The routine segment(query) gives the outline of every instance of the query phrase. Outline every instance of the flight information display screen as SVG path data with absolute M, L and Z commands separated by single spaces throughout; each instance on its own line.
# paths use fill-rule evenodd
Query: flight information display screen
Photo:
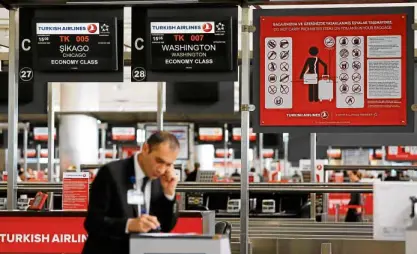
M 117 71 L 118 67 L 117 50 L 117 33 L 116 18 L 105 21 L 77 22 L 38 21 L 38 19 L 35 23 L 36 38 L 34 38 L 35 50 L 35 70 L 41 71 Z
M 193 71 L 197 72 L 212 71 L 233 71 L 232 20 L 185 21 L 161 21 L 157 21 L 152 19 L 149 23 L 150 29 L 150 46 L 151 50 L 150 61 L 150 69 L 153 71 Z

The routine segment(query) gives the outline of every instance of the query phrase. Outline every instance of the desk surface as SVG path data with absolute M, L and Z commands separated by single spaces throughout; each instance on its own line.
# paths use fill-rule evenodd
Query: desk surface
M 31 211 L 21 211 L 18 210 L 14 211 L 0 211 L 0 217 L 85 217 L 87 213 L 86 211 Z M 185 211 L 185 210 L 179 212 L 179 216 L 182 217 L 202 217 L 202 214 L 212 212 L 210 211 Z
M 154 239 L 157 238 L 166 238 L 173 239 L 171 238 L 180 239 L 208 239 L 215 240 L 224 238 L 228 238 L 226 236 L 222 235 L 214 235 L 216 236 L 211 235 L 191 234 L 187 234 L 167 233 L 158 233 L 156 234 L 150 233 L 148 234 L 131 234 L 130 237 L 131 239 L 150 238 Z

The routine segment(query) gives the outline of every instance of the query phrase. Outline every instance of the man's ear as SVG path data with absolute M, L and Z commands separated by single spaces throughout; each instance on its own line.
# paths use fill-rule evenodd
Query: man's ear
M 142 152 L 147 154 L 148 152 L 149 154 L 149 145 L 146 143 L 144 143 L 142 147 Z

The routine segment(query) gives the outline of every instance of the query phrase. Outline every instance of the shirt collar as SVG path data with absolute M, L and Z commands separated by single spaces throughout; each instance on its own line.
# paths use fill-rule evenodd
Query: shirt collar
M 135 176 L 137 180 L 141 180 L 146 176 L 143 171 L 139 164 L 138 159 L 138 155 L 139 157 L 140 152 L 137 152 L 134 157 L 134 164 L 135 172 Z

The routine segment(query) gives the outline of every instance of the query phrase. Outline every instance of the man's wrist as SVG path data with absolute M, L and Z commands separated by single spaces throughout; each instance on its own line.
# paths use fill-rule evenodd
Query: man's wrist
M 164 193 L 164 194 L 167 199 L 171 201 L 173 201 L 175 198 L 175 192 L 174 192 L 171 194 L 167 192 Z
M 125 229 L 125 233 L 127 234 L 131 233 L 129 231 L 129 227 L 132 220 L 131 218 L 127 220 Z

